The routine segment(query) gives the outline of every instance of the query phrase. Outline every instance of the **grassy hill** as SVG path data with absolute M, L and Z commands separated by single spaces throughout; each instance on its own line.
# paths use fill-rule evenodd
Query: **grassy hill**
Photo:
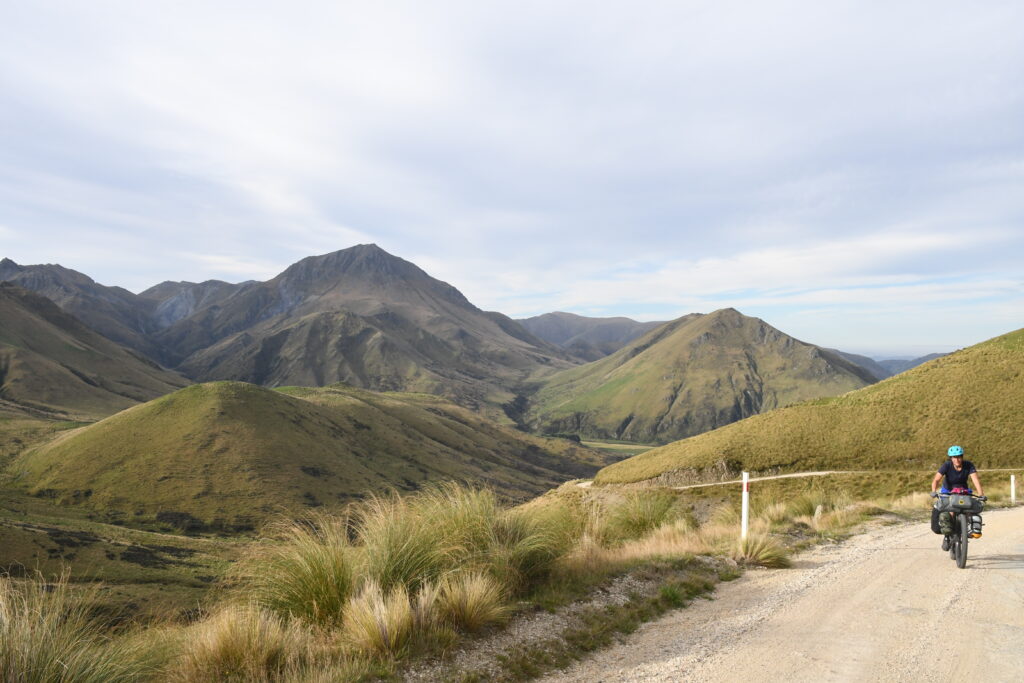
M 19 409 L 26 415 L 98 418 L 180 388 L 188 383 L 183 377 L 163 369 L 102 336 L 59 308 L 47 298 L 13 285 L 0 282 L 0 400 L 6 413 Z
M 704 432 L 774 408 L 810 398 L 844 393 L 875 381 L 873 377 L 862 368 L 830 352 L 787 336 L 758 319 L 744 316 L 731 308 L 704 315 L 692 314 L 666 324 L 636 340 L 607 358 L 550 376 L 531 402 L 527 418 L 532 427 L 547 433 L 576 433 L 588 438 L 661 443 Z
M 487 483 L 511 499 L 533 496 L 570 478 L 590 475 L 603 463 L 600 455 L 567 441 L 540 439 L 492 423 L 434 397 L 386 396 L 340 387 L 317 390 L 291 389 L 292 396 L 240 382 L 218 382 L 193 386 L 117 414 L 94 424 L 65 432 L 44 445 L 18 455 L 8 469 L 15 484 L 39 495 L 100 511 L 112 519 L 140 523 L 158 521 L 185 527 L 249 528 L 276 513 L 340 504 L 392 486 L 412 491 L 427 482 L 454 479 Z
M 755 416 L 720 429 L 658 448 L 602 469 L 595 480 L 601 483 L 624 483 L 658 478 L 666 483 L 684 483 L 744 469 L 755 472 L 833 469 L 927 470 L 941 463 L 948 445 L 963 444 L 970 459 L 981 468 L 1020 467 L 1024 459 L 1021 447 L 1021 408 L 1024 404 L 1024 330 L 1018 330 L 932 361 L 871 386 L 838 397 L 818 399 Z

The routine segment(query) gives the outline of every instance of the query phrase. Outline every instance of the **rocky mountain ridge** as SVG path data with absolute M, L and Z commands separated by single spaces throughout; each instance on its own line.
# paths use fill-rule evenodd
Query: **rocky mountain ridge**
M 98 332 L 198 381 L 236 379 L 270 385 L 349 383 L 358 387 L 380 390 L 422 391 L 444 395 L 467 405 L 497 407 L 511 400 L 525 380 L 580 362 L 556 346 L 539 339 L 506 316 L 474 307 L 455 287 L 434 278 L 415 265 L 370 244 L 300 260 L 267 282 L 164 282 L 137 295 L 120 288 L 103 286 L 80 273 L 55 265 L 21 266 L 6 258 L 0 265 L 0 277 L 43 294 Z

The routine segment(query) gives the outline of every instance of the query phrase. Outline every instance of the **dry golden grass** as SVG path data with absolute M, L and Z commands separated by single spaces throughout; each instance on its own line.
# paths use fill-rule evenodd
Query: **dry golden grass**
M 477 572 L 469 572 L 448 577 L 441 585 L 440 594 L 437 602 L 443 619 L 457 629 L 474 632 L 486 626 L 503 621 L 509 615 L 509 607 L 506 602 L 500 584 L 489 575 Z
M 357 595 L 350 600 L 342 628 L 344 641 L 358 652 L 373 655 L 393 657 L 403 654 L 409 645 L 414 632 L 415 621 L 413 608 L 410 602 L 409 595 L 404 585 L 398 584 L 386 592 L 374 579 L 365 584 Z
M 778 540 L 764 533 L 749 533 L 747 537 L 738 540 L 732 557 L 742 563 L 773 568 L 782 568 L 792 566 L 788 551 Z
M 352 592 L 357 554 L 348 541 L 347 518 L 320 514 L 311 516 L 303 522 L 289 522 L 273 528 L 274 541 L 255 545 L 233 572 L 240 580 L 240 593 L 244 600 L 286 617 L 298 618 L 314 624 L 329 625 L 340 623 L 344 608 Z
M 122 638 L 112 639 L 106 635 L 104 625 L 93 618 L 92 611 L 97 601 L 97 589 L 78 592 L 69 584 L 66 573 L 54 582 L 47 582 L 41 577 L 27 581 L 18 581 L 0 576 L 0 680 L 12 683 L 49 683 L 53 681 L 95 682 L 100 683 L 137 680 L 146 674 L 151 665 L 147 648 L 139 648 L 134 640 Z
M 323 645 L 314 633 L 296 622 L 288 622 L 255 606 L 233 606 L 224 607 L 206 620 L 188 627 L 181 644 L 181 655 L 170 664 L 169 676 L 170 680 L 195 682 L 219 680 L 254 681 L 277 681 L 293 674 L 319 655 L 324 656 Z

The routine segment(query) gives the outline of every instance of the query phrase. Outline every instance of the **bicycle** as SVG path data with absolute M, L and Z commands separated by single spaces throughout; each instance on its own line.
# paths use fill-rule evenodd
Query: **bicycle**
M 949 548 L 950 558 L 956 561 L 957 567 L 961 569 L 965 567 L 967 558 L 969 540 L 976 532 L 980 537 L 981 525 L 980 515 L 976 522 L 973 518 L 980 513 L 987 498 L 983 496 L 975 496 L 971 493 L 933 493 L 932 496 L 940 499 L 939 509 L 941 514 L 953 513 L 953 533 L 945 535 L 949 542 Z

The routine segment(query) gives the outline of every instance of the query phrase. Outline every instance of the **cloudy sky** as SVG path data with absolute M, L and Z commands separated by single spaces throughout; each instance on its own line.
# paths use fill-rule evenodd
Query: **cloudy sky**
M 0 1 L 0 254 L 21 263 L 59 263 L 137 292 L 162 280 L 267 279 L 302 257 L 372 241 L 454 285 L 481 307 L 521 317 L 557 310 L 651 320 L 731 306 L 810 342 L 884 356 L 952 350 L 1024 325 L 1024 2 L 728 2 L 329 2 L 142 2 Z

